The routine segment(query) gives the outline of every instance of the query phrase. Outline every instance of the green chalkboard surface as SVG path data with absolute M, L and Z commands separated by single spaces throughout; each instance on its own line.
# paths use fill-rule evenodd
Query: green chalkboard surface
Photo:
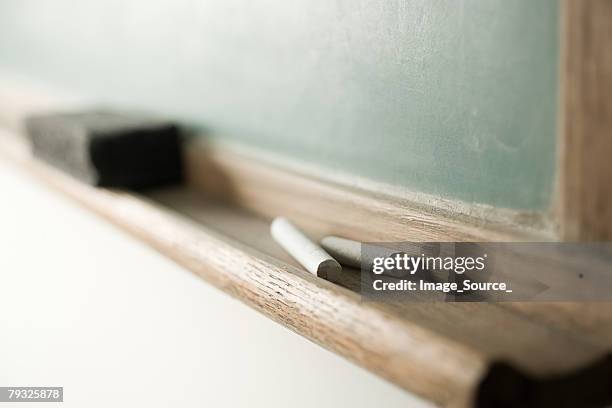
M 212 136 L 262 148 L 337 173 L 350 174 L 440 197 L 517 209 L 540 210 L 549 205 L 554 175 L 558 54 L 558 0 L 208 0 L 2 0 L 0 7 L 0 68 L 36 78 L 112 103 L 162 112 L 207 129 Z

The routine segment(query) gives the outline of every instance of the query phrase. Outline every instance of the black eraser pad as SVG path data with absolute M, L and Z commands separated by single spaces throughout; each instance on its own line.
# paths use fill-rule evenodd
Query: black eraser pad
M 26 131 L 31 144 L 34 156 L 68 173 L 82 181 L 95 186 L 140 189 L 178 183 L 182 181 L 182 164 L 181 139 L 177 126 L 171 122 L 134 114 L 103 110 L 93 110 L 81 112 L 44 114 L 28 117 L 25 122 Z

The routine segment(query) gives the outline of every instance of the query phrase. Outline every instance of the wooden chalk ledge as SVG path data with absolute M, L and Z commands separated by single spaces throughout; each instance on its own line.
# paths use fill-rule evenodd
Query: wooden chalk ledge
M 319 261 L 324 260 L 326 254 L 316 252 L 310 273 L 276 243 L 270 233 L 270 219 L 241 209 L 231 204 L 212 201 L 191 185 L 167 188 L 145 194 L 95 188 L 80 182 L 34 159 L 15 135 L 3 133 L 0 137 L 0 157 L 9 160 L 49 186 L 65 194 L 137 237 L 195 274 L 288 328 L 398 385 L 439 405 L 463 407 L 497 407 L 503 399 L 505 407 L 531 407 L 580 400 L 581 406 L 598 406 L 610 397 L 611 366 L 608 351 L 612 338 L 612 308 L 610 304 L 584 305 L 532 305 L 418 303 L 406 304 L 379 304 L 362 301 L 358 293 L 359 285 L 358 274 L 346 268 L 334 284 L 317 276 Z M 316 241 L 336 231 L 299 225 Z M 281 222 L 276 232 L 295 241 L 301 240 L 290 227 Z

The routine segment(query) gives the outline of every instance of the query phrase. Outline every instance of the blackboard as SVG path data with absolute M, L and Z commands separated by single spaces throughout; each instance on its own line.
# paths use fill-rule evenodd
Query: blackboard
M 559 42 L 559 6 L 557 0 L 286 0 L 282 1 L 202 0 L 3 0 L 0 4 L 0 69 L 52 83 L 110 103 L 162 112 L 206 130 L 209 137 L 254 146 L 296 162 L 314 165 L 328 173 L 360 177 L 397 188 L 444 198 L 522 210 L 544 210 L 550 205 L 555 169 Z

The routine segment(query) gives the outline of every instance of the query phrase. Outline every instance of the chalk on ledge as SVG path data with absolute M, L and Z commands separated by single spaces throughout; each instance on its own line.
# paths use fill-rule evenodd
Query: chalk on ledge
M 182 163 L 180 137 L 177 126 L 170 122 L 128 113 L 100 110 L 91 110 L 82 112 L 45 114 L 28 117 L 25 123 L 27 133 L 34 156 L 66 172 L 80 180 L 94 186 L 130 188 L 138 189 L 182 182 Z
M 271 225 L 271 234 L 278 244 L 281 246 L 307 270 L 314 275 L 327 280 L 334 281 L 341 272 L 342 268 L 339 263 L 319 246 L 307 237 L 295 226 L 290 221 L 282 217 L 274 219 Z
M 347 239 L 334 236 L 326 236 L 321 241 L 321 246 L 342 265 L 353 267 L 359 269 L 361 268 L 361 243 L 357 241 Z

